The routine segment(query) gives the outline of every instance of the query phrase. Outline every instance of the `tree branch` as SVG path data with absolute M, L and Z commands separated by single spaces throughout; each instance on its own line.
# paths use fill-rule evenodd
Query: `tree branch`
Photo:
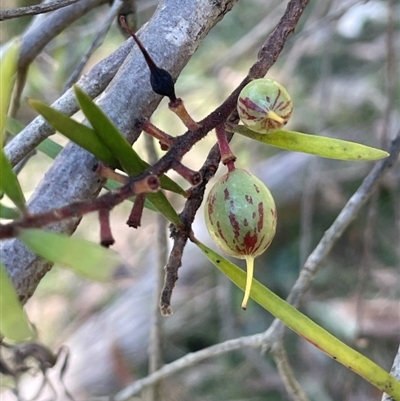
M 30 6 L 11 9 L 0 10 L 0 21 L 7 20 L 20 17 L 39 14 L 54 11 L 72 4 L 80 0 L 55 0 L 54 2 L 50 3 L 37 4 Z
M 141 40 L 160 66 L 170 71 L 173 77 L 177 77 L 210 29 L 232 8 L 236 0 L 225 0 L 217 2 L 210 0 L 183 0 L 179 2 L 162 1 L 153 17 L 140 32 Z M 96 197 L 103 183 L 93 171 L 93 167 L 97 162 L 94 157 L 74 144 L 68 144 L 57 158 L 30 200 L 28 207 L 32 214 L 64 206 L 78 200 L 87 200 Z M 98 104 L 121 131 L 125 133 L 131 142 L 140 134 L 140 129 L 135 128 L 135 122 L 152 114 L 158 105 L 160 97 L 151 90 L 148 71 L 141 54 L 136 47 L 122 66 L 99 100 Z M 1 255 L 20 298 L 24 302 L 31 296 L 43 276 L 52 266 L 34 255 L 16 240 L 3 241 Z M 70 234 L 76 229 L 79 219 L 75 218 L 50 227 L 54 230 Z M 189 141 L 193 139 L 193 132 L 183 142 L 183 150 L 190 149 Z M 158 163 L 157 171 L 167 168 L 171 159 Z M 36 119 L 37 129 L 42 128 L 46 125 Z M 69 107 L 74 107 L 76 102 L 69 98 Z M 35 135 L 36 131 L 32 123 L 29 128 Z M 92 93 L 95 88 L 91 87 Z
M 80 0 L 80 1 L 58 10 L 51 14 L 41 15 L 36 16 L 32 23 L 23 35 L 18 64 L 17 76 L 10 111 L 10 116 L 15 116 L 20 104 L 20 100 L 27 76 L 29 67 L 31 63 L 44 48 L 47 44 L 66 28 L 82 16 L 98 6 L 107 2 L 107 0 Z

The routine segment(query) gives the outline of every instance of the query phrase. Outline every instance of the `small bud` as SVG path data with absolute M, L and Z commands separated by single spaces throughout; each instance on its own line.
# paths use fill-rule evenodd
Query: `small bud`
M 293 108 L 291 98 L 289 94 L 285 88 L 275 80 L 263 78 L 264 79 L 257 79 L 252 81 L 243 88 L 238 98 L 237 108 L 240 119 L 250 130 L 260 133 L 265 134 L 271 133 L 280 129 L 287 123 L 292 113 Z

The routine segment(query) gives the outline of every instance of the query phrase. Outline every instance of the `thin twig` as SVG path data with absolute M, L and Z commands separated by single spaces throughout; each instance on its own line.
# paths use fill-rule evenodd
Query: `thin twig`
M 258 348 L 261 346 L 262 342 L 260 335 L 252 335 L 254 336 L 243 337 L 227 341 L 204 349 L 200 351 L 188 354 L 181 358 L 173 362 L 163 366 L 161 369 L 145 378 L 139 380 L 117 393 L 114 398 L 115 401 L 124 401 L 137 394 L 147 387 L 153 385 L 157 382 L 170 376 L 181 370 L 197 364 L 205 359 L 218 356 L 233 351 L 249 347 L 254 348 Z
M 157 213 L 156 222 L 156 230 L 157 234 L 156 253 L 157 257 L 156 266 L 156 273 L 154 279 L 155 284 L 153 289 L 154 293 L 152 305 L 152 311 L 151 315 L 152 325 L 150 330 L 149 353 L 149 374 L 153 373 L 162 367 L 164 363 L 163 358 L 163 319 L 159 309 L 159 299 L 163 284 L 164 272 L 164 267 L 167 261 L 168 255 L 167 221 L 163 215 Z M 153 137 L 145 135 L 146 150 L 148 155 L 148 160 L 151 165 L 155 164 L 158 159 Z M 156 401 L 161 399 L 160 383 L 151 387 L 146 394 L 147 401 Z
M 274 359 L 280 376 L 284 383 L 286 389 L 289 395 L 293 401 L 309 401 L 309 399 L 294 376 L 294 373 L 292 369 L 285 349 L 282 339 L 274 344 L 271 350 L 272 355 Z
M 102 25 L 96 35 L 90 47 L 85 53 L 82 58 L 80 62 L 71 75 L 68 79 L 63 89 L 63 93 L 67 91 L 76 81 L 81 74 L 87 62 L 91 56 L 102 44 L 114 20 L 117 16 L 120 10 L 124 3 L 124 0 L 115 0 L 112 5 Z
M 15 117 L 20 105 L 20 101 L 27 77 L 29 66 L 49 42 L 55 38 L 60 33 L 78 19 L 90 11 L 94 8 L 104 4 L 108 0 L 80 0 L 66 8 L 60 9 L 49 15 L 37 15 L 33 20 L 30 27 L 26 30 L 23 36 L 18 63 L 17 77 L 10 109 L 10 115 Z
M 0 21 L 7 20 L 20 17 L 45 13 L 51 12 L 70 5 L 81 0 L 55 0 L 54 2 L 48 3 L 37 4 L 30 6 L 23 7 L 12 9 L 8 9 L 0 10 Z

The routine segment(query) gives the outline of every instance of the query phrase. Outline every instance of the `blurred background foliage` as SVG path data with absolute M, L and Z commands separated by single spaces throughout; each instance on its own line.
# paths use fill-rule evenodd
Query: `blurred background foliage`
M 400 1 L 320 1 L 312 0 L 301 21 L 269 75 L 286 86 L 293 98 L 295 109 L 287 129 L 336 137 L 385 148 L 400 128 L 399 66 L 400 30 Z M 45 277 L 27 306 L 28 313 L 37 328 L 40 340 L 55 349 L 65 342 L 71 348 L 72 361 L 67 381 L 68 388 L 81 399 L 114 393 L 133 380 L 146 375 L 153 279 L 156 267 L 155 237 L 157 229 L 154 213 L 146 211 L 140 231 L 132 230 L 124 224 L 131 205 L 122 204 L 112 212 L 112 224 L 116 242 L 114 248 L 122 254 L 133 276 L 131 280 L 118 284 L 103 285 L 86 281 L 66 270 L 55 268 Z M 385 177 L 379 189 L 335 246 L 314 281 L 301 308 L 311 318 L 388 370 L 392 363 L 400 338 L 400 169 L 398 165 Z M 256 261 L 255 277 L 283 298 L 287 296 L 306 258 L 374 164 L 323 160 L 312 156 L 281 151 L 240 137 L 233 137 L 232 148 L 238 157 L 237 165 L 250 170 L 267 183 L 277 201 L 278 229 L 276 237 L 268 251 Z M 230 338 L 261 332 L 269 327 L 273 317 L 253 302 L 244 313 L 240 307 L 242 294 L 189 244 L 173 299 L 174 315 L 165 319 L 165 362 L 170 362 L 186 354 Z M 210 33 L 184 70 L 175 88 L 195 119 L 203 118 L 225 99 L 241 80 L 255 60 L 258 50 L 283 13 L 286 2 L 277 1 L 248 0 L 240 2 Z M 180 373 L 163 382 L 163 401 L 178 400 L 285 401 L 289 399 L 271 357 L 256 350 L 245 349 L 207 360 Z M 83 17 L 53 40 L 31 66 L 24 95 L 51 103 L 61 95 L 65 83 L 91 42 L 109 7 L 103 6 Z M 312 401 L 366 401 L 379 399 L 380 395 L 367 383 L 292 333 L 287 333 L 285 343 L 297 378 Z M 28 199 L 52 161 L 38 152 L 18 175 Z M 94 54 L 85 68 L 85 73 L 122 44 L 124 39 L 114 23 L 104 43 Z M 184 133 L 184 127 L 168 110 L 164 99 L 152 120 L 157 126 L 173 135 Z M 216 138 L 211 133 L 183 159 L 190 168 L 198 169 Z M 31 17 L 2 22 L 2 44 L 25 31 Z M 97 216 L 85 216 L 75 235 L 94 241 L 99 241 Z M 139 26 L 152 16 L 157 1 L 140 0 L 137 5 Z M 36 115 L 24 101 L 16 118 L 27 125 Z M 193 227 L 197 237 L 210 245 L 200 212 Z M 3 0 L 2 7 L 8 8 L 33 4 L 27 1 Z M 172 194 L 167 194 L 179 212 L 183 206 L 183 200 Z M 146 158 L 146 148 L 142 137 L 134 146 Z M 54 139 L 64 145 L 66 140 L 55 134 Z M 28 380 L 25 389 L 28 395 L 32 387 Z

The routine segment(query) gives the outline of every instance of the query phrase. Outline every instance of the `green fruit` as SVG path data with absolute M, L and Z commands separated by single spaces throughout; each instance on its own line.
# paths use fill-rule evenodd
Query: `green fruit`
M 247 280 L 245 296 L 242 306 L 245 310 L 250 291 L 252 279 L 254 258 L 262 254 L 269 246 L 275 234 L 277 217 L 275 203 L 269 189 L 258 178 L 244 170 L 235 169 L 221 177 L 211 190 L 208 196 L 205 209 L 205 221 L 210 235 L 216 244 L 226 253 L 237 258 L 246 259 L 247 265 Z
M 250 130 L 260 133 L 271 133 L 282 128 L 286 124 L 290 117 L 293 110 L 291 98 L 286 89 L 276 81 L 272 79 L 262 78 L 264 79 L 257 79 L 252 81 L 243 88 L 238 98 L 237 109 L 241 120 Z

